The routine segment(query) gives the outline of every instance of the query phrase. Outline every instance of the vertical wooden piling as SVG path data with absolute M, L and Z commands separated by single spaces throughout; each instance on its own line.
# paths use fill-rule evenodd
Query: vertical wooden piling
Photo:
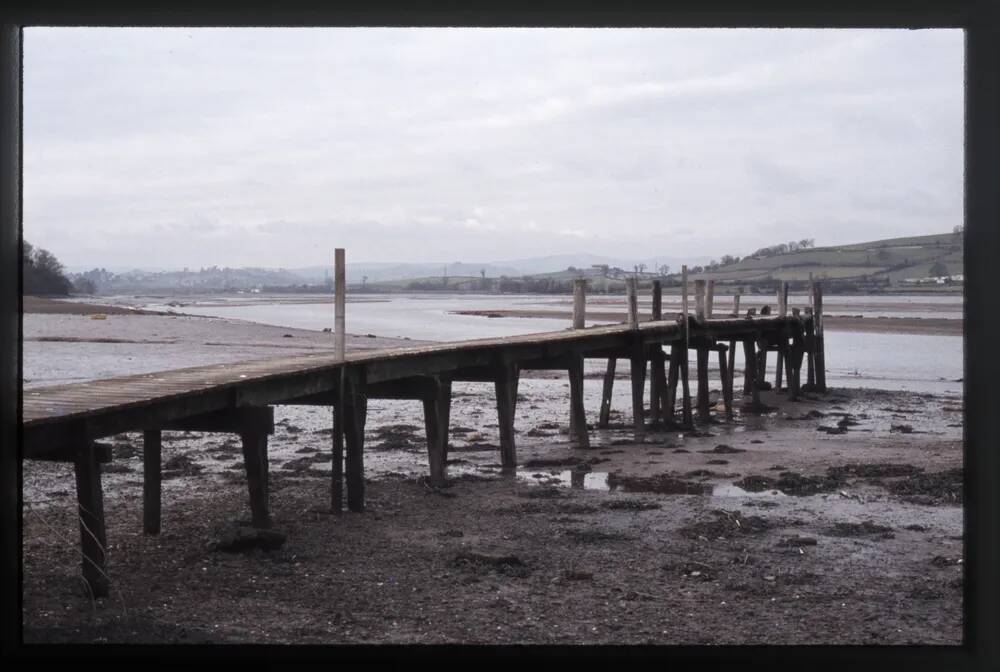
M 145 534 L 153 535 L 161 532 L 161 430 L 155 429 L 143 431 L 143 528 Z
M 92 442 L 88 440 L 83 440 L 77 450 L 74 465 L 78 505 L 78 516 L 81 539 L 83 577 L 94 597 L 107 597 L 110 584 L 107 572 L 107 546 L 100 464 Z
M 616 365 L 616 358 L 610 357 L 607 363 L 607 369 L 604 378 L 601 404 L 598 427 L 603 429 L 609 427 L 609 422 L 611 403 Z
M 728 371 L 729 375 L 728 379 L 731 395 L 734 385 L 736 340 L 733 339 L 729 341 L 728 358 Z M 734 304 L 733 317 L 739 317 L 740 303 L 742 288 L 738 288 L 734 295 Z
M 706 422 L 710 419 L 709 412 L 708 367 L 708 350 L 705 344 L 699 342 L 696 351 L 696 373 L 698 386 L 697 395 L 697 409 L 699 420 Z M 695 280 L 696 318 L 699 324 L 703 324 L 706 318 L 707 298 L 707 283 L 704 279 Z
M 585 328 L 585 299 L 586 279 L 580 278 L 574 280 L 573 287 L 573 329 L 581 329 Z
M 346 332 L 345 327 L 346 283 L 346 275 L 345 252 L 344 248 L 335 248 L 335 356 L 341 360 L 345 357 Z
M 637 340 L 633 347 L 633 353 L 630 359 L 630 371 L 634 428 L 637 435 L 642 434 L 644 427 L 644 394 L 646 367 L 646 360 L 642 346 Z
M 435 377 L 432 384 L 433 392 L 423 399 L 425 427 L 427 440 L 430 481 L 431 485 L 439 488 L 445 484 L 446 465 L 446 452 L 445 447 L 448 440 L 447 413 L 444 406 L 449 403 L 449 396 L 446 392 L 446 387 L 439 378 Z
M 682 391 L 682 423 L 684 427 L 691 427 L 693 422 L 689 384 L 688 367 L 688 353 L 690 338 L 688 293 L 688 271 L 686 265 L 682 265 L 682 309 L 683 331 L 683 344 L 678 362 L 678 369 L 680 374 Z
M 637 302 L 638 284 L 638 279 L 635 277 L 629 277 L 626 284 L 627 292 L 627 324 L 630 329 L 638 329 L 638 306 Z
M 711 319 L 713 315 L 714 299 L 714 288 L 715 280 L 711 279 L 706 280 L 705 293 L 705 314 L 706 318 Z
M 258 528 L 270 527 L 268 475 L 268 434 L 263 431 L 256 430 L 240 433 L 248 485 L 252 525 Z
M 651 422 L 655 424 L 660 422 L 662 415 L 662 397 L 665 392 L 666 385 L 665 356 L 661 345 L 657 343 L 650 346 L 650 408 Z M 662 284 L 660 280 L 654 280 L 652 286 L 652 301 L 651 316 L 654 321 L 662 321 Z
M 675 411 L 676 393 L 679 375 L 679 366 L 681 358 L 681 351 L 683 348 L 683 342 L 674 340 L 671 344 L 671 347 L 667 379 L 665 392 L 661 399 L 662 422 L 673 426 L 676 422 L 675 417 Z
M 502 365 L 498 367 L 495 384 L 500 442 L 501 464 L 504 469 L 514 469 L 517 464 L 514 428 L 514 413 L 516 393 L 516 379 L 518 375 L 516 368 L 512 365 Z
M 584 360 L 582 356 L 573 356 L 569 371 L 571 406 L 571 437 L 576 443 L 577 447 L 585 449 L 590 447 L 583 395 L 584 369 Z
M 345 454 L 346 497 L 349 512 L 363 512 L 365 508 L 364 463 L 364 432 L 366 420 L 367 402 L 365 387 L 365 373 L 362 368 L 345 366 L 343 370 L 343 395 L 342 399 L 344 427 Z
M 338 514 L 343 512 L 344 456 L 344 409 L 343 400 L 345 396 L 344 373 L 342 369 L 336 373 L 338 378 L 337 395 L 332 411 L 332 452 L 331 475 L 331 512 Z
M 720 374 L 725 412 L 727 419 L 732 419 L 733 415 L 733 394 L 732 379 L 727 362 L 727 353 L 721 350 L 718 353 Z
M 701 279 L 695 281 L 694 285 L 696 313 L 696 317 L 699 322 L 703 322 L 705 320 L 706 308 L 706 281 Z
M 746 377 L 745 388 L 752 397 L 752 403 L 755 407 L 760 405 L 760 401 L 758 381 L 758 370 L 755 339 L 751 338 L 743 339 L 744 355 L 746 362 Z
M 811 307 L 806 309 L 807 318 L 805 323 L 804 344 L 807 362 L 807 381 L 806 386 L 809 391 L 815 390 L 815 340 L 814 331 L 815 323 Z
M 644 425 L 644 392 L 646 365 L 646 358 L 638 333 L 638 279 L 634 276 L 627 279 L 628 316 L 627 321 L 629 328 L 636 331 L 630 357 L 630 372 L 632 396 L 633 422 L 636 433 L 641 435 Z
M 779 391 L 782 386 L 782 376 L 785 363 L 787 346 L 787 329 L 782 329 L 782 341 L 779 345 L 776 354 L 775 391 Z M 777 297 L 778 313 L 779 317 L 783 318 L 787 317 L 788 281 L 781 281 L 777 290 Z
M 821 282 L 815 281 L 812 286 L 814 319 L 815 363 L 816 391 L 826 393 L 825 362 L 824 337 L 823 330 L 823 295 Z

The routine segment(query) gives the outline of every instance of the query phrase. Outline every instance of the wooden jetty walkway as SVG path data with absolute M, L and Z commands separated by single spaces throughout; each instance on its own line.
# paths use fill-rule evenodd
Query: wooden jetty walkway
M 160 477 L 161 435 L 162 431 L 231 432 L 241 436 L 253 526 L 269 527 L 267 444 L 274 427 L 272 405 L 321 405 L 333 407 L 331 510 L 340 512 L 345 492 L 349 511 L 364 511 L 364 433 L 367 399 L 417 399 L 423 402 L 431 483 L 441 485 L 445 477 L 452 382 L 481 381 L 495 385 L 501 464 L 509 470 L 517 464 L 514 428 L 519 372 L 545 368 L 567 371 L 570 383 L 570 434 L 579 447 L 589 447 L 588 426 L 583 400 L 583 361 L 587 358 L 608 360 L 598 427 L 607 426 L 616 361 L 623 358 L 630 363 L 633 423 L 638 435 L 651 425 L 688 427 L 710 418 L 708 364 L 712 351 L 718 354 L 725 415 L 732 418 L 735 348 L 742 345 L 745 363 L 743 394 L 751 397 L 742 412 L 758 411 L 767 352 L 777 352 L 777 388 L 784 372 L 790 399 L 800 392 L 802 362 L 807 364 L 807 386 L 825 388 L 822 339 L 822 294 L 819 284 L 814 285 L 813 312 L 787 311 L 787 284 L 778 292 L 777 314 L 739 316 L 738 295 L 731 315 L 713 318 L 711 281 L 695 282 L 696 314 L 688 315 L 686 290 L 683 311 L 676 319 L 662 320 L 660 282 L 653 282 L 653 320 L 638 321 L 636 279 L 629 283 L 629 312 L 626 324 L 584 328 L 583 280 L 576 284 L 573 328 L 563 331 L 342 354 L 343 337 L 337 351 L 183 369 L 32 389 L 23 392 L 22 458 L 74 463 L 85 578 L 96 596 L 106 595 L 109 587 L 100 464 L 111 461 L 110 448 L 97 440 L 124 432 L 143 431 L 144 478 L 143 523 L 146 534 L 160 531 Z M 696 350 L 697 397 L 693 409 L 688 379 L 688 349 Z M 342 285 L 339 281 L 337 332 L 343 335 Z M 649 371 L 650 411 L 643 397 Z

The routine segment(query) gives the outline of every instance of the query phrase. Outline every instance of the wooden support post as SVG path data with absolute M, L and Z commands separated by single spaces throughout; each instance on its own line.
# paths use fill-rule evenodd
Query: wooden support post
M 698 322 L 700 323 L 704 322 L 706 314 L 706 281 L 700 279 L 695 281 L 695 294 L 696 316 Z
M 586 279 L 582 278 L 574 279 L 573 286 L 573 329 L 581 329 L 585 328 L 585 301 Z
M 682 391 L 682 424 L 684 428 L 693 428 L 692 405 L 689 384 L 689 361 L 687 340 L 680 349 L 679 368 Z
M 738 288 L 734 296 L 734 304 L 733 317 L 739 317 L 740 311 L 740 305 L 742 292 L 742 288 Z
M 646 359 L 643 346 L 637 338 L 633 346 L 633 353 L 630 359 L 630 371 L 632 395 L 633 418 L 634 428 L 637 436 L 642 434 L 644 427 L 644 393 L 646 369 Z
M 637 301 L 638 285 L 638 280 L 635 276 L 627 278 L 627 324 L 630 329 L 638 329 L 638 305 Z
M 752 396 L 752 403 L 754 407 L 759 407 L 760 403 L 758 380 L 758 367 L 756 355 L 756 346 L 754 338 L 746 338 L 743 342 L 745 361 L 746 359 L 746 373 L 747 379 L 745 385 Z
M 364 463 L 363 454 L 367 404 L 365 389 L 365 373 L 362 368 L 345 366 L 343 370 L 343 394 L 342 398 L 344 433 L 346 447 L 345 468 L 348 511 L 363 512 L 365 508 Z
M 143 525 L 144 533 L 150 535 L 159 534 L 161 527 L 161 430 L 155 429 L 143 431 Z
M 821 282 L 817 281 L 812 284 L 814 326 L 816 391 L 826 393 L 825 362 L 823 323 L 823 295 Z
M 650 409 L 651 421 L 654 425 L 660 422 L 662 414 L 662 397 L 665 392 L 666 383 L 665 358 L 662 347 L 658 342 L 650 346 Z M 654 280 L 652 286 L 652 320 L 657 321 L 662 320 L 662 284 L 660 280 Z
M 345 356 L 346 333 L 345 326 L 346 278 L 345 249 L 336 247 L 335 252 L 335 356 L 342 361 Z
M 734 388 L 735 364 L 735 354 L 737 341 L 734 339 L 729 341 L 728 360 L 728 381 L 731 395 Z M 740 302 L 742 293 L 742 288 L 738 288 L 734 296 L 734 304 L 733 317 L 739 317 Z
M 517 370 L 513 365 L 503 365 L 498 368 L 495 384 L 500 442 L 501 464 L 504 469 L 513 469 L 517 465 L 514 423 Z
M 699 420 L 706 423 L 710 420 L 708 368 L 709 352 L 708 348 L 700 345 L 696 350 L 696 368 L 698 386 L 697 397 L 697 408 Z
M 723 396 L 724 407 L 727 419 L 732 419 L 733 415 L 733 395 L 732 378 L 727 363 L 727 353 L 720 350 L 718 353 L 719 365 Z
M 616 358 L 612 357 L 608 359 L 607 368 L 604 379 L 601 405 L 599 418 L 598 427 L 604 429 L 609 426 L 609 420 L 616 365 Z
M 705 292 L 705 314 L 706 318 L 711 319 L 713 315 L 714 297 L 714 284 L 715 282 L 712 278 L 706 281 Z
M 427 440 L 430 480 L 431 486 L 440 487 L 444 485 L 446 470 L 446 445 L 448 440 L 447 413 L 444 407 L 450 403 L 450 394 L 439 378 L 434 380 L 434 394 L 423 399 L 425 427 Z
M 241 433 L 241 439 L 248 485 L 252 525 L 257 528 L 270 528 L 268 474 L 268 456 L 267 451 L 268 437 L 267 433 L 259 431 Z
M 85 439 L 77 449 L 74 464 L 78 505 L 78 515 L 81 538 L 82 562 L 82 570 L 85 581 L 94 597 L 106 597 L 109 592 L 110 582 L 107 573 L 107 546 L 100 464 L 92 442 Z
M 443 419 L 442 423 L 445 430 L 445 436 L 442 445 L 443 454 L 442 455 L 446 467 L 449 456 L 449 446 L 450 436 L 448 429 L 450 426 L 450 419 L 452 396 L 452 382 L 449 377 L 441 376 L 440 381 L 441 387 L 440 392 L 444 400 L 443 415 Z M 516 403 L 516 388 L 515 390 L 515 405 Z
M 331 511 L 336 514 L 343 513 L 344 470 L 345 420 L 344 412 L 345 386 L 343 370 L 337 372 L 338 380 L 338 389 L 337 400 L 332 409 L 332 453 L 331 476 Z
M 774 387 L 775 391 L 780 391 L 782 384 L 782 375 L 784 364 L 784 346 L 779 344 L 779 348 L 776 353 L 776 362 L 775 383 Z
M 584 375 L 584 360 L 582 356 L 575 356 L 569 370 L 571 406 L 571 437 L 576 443 L 576 447 L 585 449 L 590 447 L 583 395 Z
M 814 321 L 811 308 L 806 308 L 806 314 L 807 316 L 804 327 L 804 346 L 806 354 L 807 376 L 806 389 L 812 392 L 815 388 L 815 348 Z
M 688 273 L 686 265 L 682 265 L 682 294 L 681 298 L 682 310 L 682 315 L 684 332 L 683 336 L 684 340 L 685 349 L 689 340 L 689 325 L 688 314 L 689 310 L 688 297 Z
M 662 419 L 664 423 L 671 425 L 676 424 L 675 415 L 675 411 L 676 393 L 679 375 L 679 366 L 681 358 L 681 352 L 683 348 L 683 343 L 679 341 L 672 341 L 669 362 L 669 371 L 666 386 L 665 393 L 662 398 Z
M 776 356 L 775 391 L 779 391 L 782 386 L 782 375 L 785 361 L 787 354 L 787 330 L 782 330 L 783 339 L 779 346 Z M 787 281 L 780 281 L 777 293 L 778 314 L 783 319 L 787 316 L 788 300 L 788 290 L 789 286 Z

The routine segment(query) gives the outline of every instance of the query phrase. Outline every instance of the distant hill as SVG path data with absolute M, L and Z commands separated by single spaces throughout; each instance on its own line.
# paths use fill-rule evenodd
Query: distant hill
M 848 245 L 810 248 L 766 256 L 762 255 L 745 257 L 737 262 L 718 266 L 690 276 L 692 279 L 711 278 L 724 283 L 751 283 L 763 281 L 807 281 L 811 274 L 814 278 L 899 289 L 919 280 L 947 276 L 964 276 L 963 251 L 964 233 L 953 233 L 878 240 Z

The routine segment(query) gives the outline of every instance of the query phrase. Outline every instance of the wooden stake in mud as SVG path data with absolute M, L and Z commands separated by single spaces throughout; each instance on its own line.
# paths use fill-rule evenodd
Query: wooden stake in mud
M 576 440 L 579 447 L 589 447 L 583 400 L 583 371 L 584 361 L 582 355 L 574 355 L 569 369 L 570 387 L 570 435 Z M 574 280 L 573 325 L 573 329 L 585 329 L 585 297 L 586 279 L 579 278 Z
M 446 465 L 446 447 L 448 439 L 447 412 L 444 405 L 450 404 L 450 389 L 444 385 L 440 377 L 434 377 L 433 382 L 433 394 L 423 399 L 425 426 L 427 441 L 430 476 L 431 486 L 440 487 L 445 484 Z
M 344 248 L 335 248 L 335 356 L 342 361 L 345 356 L 345 314 L 346 292 L 346 275 L 345 252 Z
M 682 394 L 682 423 L 685 428 L 693 427 L 693 422 L 689 384 L 688 352 L 690 340 L 688 297 L 688 276 L 687 265 L 682 265 L 682 315 L 684 332 L 683 333 L 683 344 L 678 366 L 681 380 Z
M 241 433 L 241 439 L 248 484 L 252 524 L 255 528 L 266 528 L 270 526 L 269 504 L 268 447 L 268 436 L 266 432 L 259 431 Z
M 515 365 L 502 365 L 498 367 L 495 385 L 500 441 L 501 464 L 503 469 L 514 469 L 517 464 L 514 428 L 514 409 L 516 401 L 516 381 L 518 374 Z
M 603 383 L 602 399 L 598 424 L 598 428 L 607 428 L 609 425 L 610 411 L 616 365 L 616 358 L 608 357 L 607 368 Z
M 744 339 L 743 344 L 746 363 L 746 372 L 745 374 L 747 378 L 745 386 L 749 388 L 749 392 L 752 396 L 752 403 L 753 407 L 759 407 L 760 403 L 758 380 L 758 370 L 755 339 L 751 338 Z
M 632 393 L 633 419 L 634 427 L 637 434 L 641 434 L 644 426 L 644 393 L 646 366 L 646 359 L 638 332 L 638 316 L 637 293 L 638 280 L 635 276 L 627 279 L 628 317 L 628 326 L 635 331 L 630 360 L 630 373 Z
M 655 424 L 660 422 L 662 414 L 662 397 L 665 393 L 666 386 L 665 356 L 661 344 L 653 344 L 650 348 L 650 408 L 651 422 Z M 654 280 L 652 287 L 652 320 L 657 321 L 662 320 L 662 284 L 660 280 Z
M 814 333 L 816 391 L 826 393 L 824 338 L 823 329 L 823 295 L 821 282 L 817 281 L 812 284 L 813 303 Z
M 815 388 L 815 340 L 814 331 L 815 323 L 811 307 L 807 307 L 804 337 L 804 346 L 806 354 L 807 364 L 807 378 L 806 389 L 812 392 Z
M 709 420 L 708 362 L 708 349 L 704 343 L 699 343 L 696 349 L 696 371 L 698 387 L 697 394 L 697 408 L 699 420 L 705 422 Z M 699 324 L 704 324 L 706 317 L 707 293 L 707 283 L 704 279 L 695 280 L 696 319 Z
M 363 512 L 365 508 L 363 447 L 364 447 L 364 430 L 366 421 L 367 401 L 365 389 L 365 374 L 363 369 L 345 366 L 343 370 L 343 395 L 341 401 L 344 424 L 344 435 L 346 447 L 345 464 L 347 499 L 348 510 L 355 512 Z
M 736 340 L 730 340 L 728 351 L 728 382 L 731 394 L 733 389 L 735 370 L 735 360 Z M 742 292 L 742 288 L 738 288 L 734 296 L 734 304 L 733 317 L 739 317 L 740 301 Z
M 571 399 L 571 418 L 570 427 L 571 439 L 575 441 L 578 448 L 586 449 L 590 447 L 583 397 L 584 367 L 584 360 L 581 354 L 572 358 L 569 372 Z
M 143 519 L 144 533 L 149 535 L 158 534 L 161 528 L 161 430 L 144 430 L 143 435 Z
M 110 583 L 107 573 L 106 551 L 107 547 L 100 464 L 93 442 L 83 439 L 77 450 L 74 466 L 76 481 L 78 505 L 78 515 L 81 538 L 83 576 L 94 597 L 107 597 Z
M 732 379 L 727 366 L 727 353 L 720 349 L 718 352 L 719 365 L 722 388 L 724 406 L 727 419 L 732 419 L 733 415 L 733 402 Z
M 627 307 L 628 311 L 627 318 L 627 324 L 630 329 L 638 329 L 638 307 L 637 303 L 638 279 L 634 277 L 629 277 L 626 284 L 627 292 Z
M 579 278 L 574 280 L 573 289 L 574 293 L 573 298 L 573 329 L 583 329 L 585 326 L 585 303 L 586 279 Z
M 782 331 L 782 341 L 779 345 L 776 355 L 775 391 L 781 390 L 782 385 L 782 378 L 784 363 L 786 358 L 787 340 L 787 329 Z M 784 319 L 787 315 L 788 281 L 780 281 L 777 293 L 778 315 Z

